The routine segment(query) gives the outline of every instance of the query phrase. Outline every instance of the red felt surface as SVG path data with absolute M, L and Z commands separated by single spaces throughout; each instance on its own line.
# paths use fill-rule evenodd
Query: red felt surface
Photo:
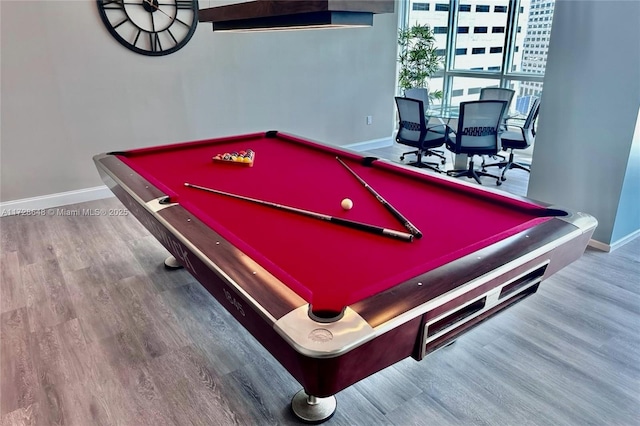
M 120 159 L 238 247 L 311 303 L 314 309 L 339 311 L 345 306 L 392 287 L 396 284 L 503 239 L 548 219 L 540 216 L 545 209 L 535 205 L 510 199 L 389 165 L 362 166 L 360 157 L 285 136 L 270 138 L 256 134 L 247 136 L 135 150 Z M 319 220 L 185 187 L 185 182 L 401 231 L 407 231 L 335 158 L 336 154 L 424 233 L 424 238 L 406 242 L 347 228 Z M 218 153 L 243 150 L 249 148 L 257 153 L 253 168 L 212 162 L 212 157 Z M 354 207 L 347 212 L 339 206 L 343 197 L 353 199 Z

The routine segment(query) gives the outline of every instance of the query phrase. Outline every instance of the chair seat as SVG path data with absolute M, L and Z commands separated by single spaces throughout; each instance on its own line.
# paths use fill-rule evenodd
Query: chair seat
M 449 127 L 443 124 L 433 123 L 427 123 L 427 126 L 429 130 L 429 132 L 437 133 L 441 135 L 447 133 L 447 128 Z
M 429 131 L 426 136 L 424 140 L 423 146 L 426 148 L 443 146 L 442 145 L 444 141 L 443 139 L 444 137 L 444 129 L 442 133 L 441 133 L 434 131 Z
M 500 134 L 502 148 L 515 149 L 524 149 L 528 147 L 527 141 L 525 141 L 521 132 L 519 131 L 505 131 Z

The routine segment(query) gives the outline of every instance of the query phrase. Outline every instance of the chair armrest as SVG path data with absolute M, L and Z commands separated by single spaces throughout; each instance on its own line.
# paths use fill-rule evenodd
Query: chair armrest
M 509 121 L 516 121 L 524 123 L 526 121 L 527 117 L 527 115 L 524 115 L 520 113 L 515 113 L 517 114 L 509 115 L 505 115 L 504 118 L 505 123 Z
M 511 126 L 509 123 L 506 127 L 507 132 L 509 129 L 509 127 L 519 129 L 522 135 L 523 140 L 526 140 L 525 131 L 524 127 L 522 126 L 515 125 L 511 124 Z

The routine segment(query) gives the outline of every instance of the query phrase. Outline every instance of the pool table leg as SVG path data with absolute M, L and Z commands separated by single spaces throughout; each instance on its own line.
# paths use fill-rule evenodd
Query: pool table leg
M 174 256 L 170 256 L 165 259 L 164 264 L 167 269 L 178 269 L 182 268 L 182 265 L 178 263 L 178 262 Z
M 291 402 L 291 406 L 292 410 L 297 417 L 303 421 L 309 423 L 321 423 L 332 417 L 336 410 L 337 402 L 335 396 L 331 396 L 322 398 L 307 394 L 304 390 L 301 390 L 295 394 Z

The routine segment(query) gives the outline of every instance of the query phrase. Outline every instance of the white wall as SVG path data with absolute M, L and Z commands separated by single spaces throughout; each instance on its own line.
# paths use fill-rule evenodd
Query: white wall
M 629 161 L 634 131 L 640 105 L 640 1 L 582 1 L 557 0 L 555 10 L 544 83 L 544 89 L 528 192 L 529 197 L 593 214 L 600 222 L 592 238 L 606 245 L 613 245 L 612 235 L 618 215 L 618 209 L 632 204 L 632 200 L 624 197 L 637 196 L 640 182 L 628 182 L 629 187 L 623 192 L 624 181 L 638 175 L 639 164 Z M 631 233 L 640 229 L 640 224 L 636 217 L 635 222 L 623 227 Z
M 397 14 L 375 15 L 373 28 L 252 33 L 213 33 L 209 24 L 200 23 L 192 40 L 180 51 L 164 57 L 146 57 L 127 50 L 112 38 L 100 20 L 95 1 L 1 1 L 0 5 L 1 79 L 0 198 L 3 202 L 101 185 L 90 157 L 100 152 L 189 140 L 275 129 L 338 145 L 343 145 L 392 136 L 395 85 Z M 373 125 L 366 125 L 366 115 L 373 115 Z

